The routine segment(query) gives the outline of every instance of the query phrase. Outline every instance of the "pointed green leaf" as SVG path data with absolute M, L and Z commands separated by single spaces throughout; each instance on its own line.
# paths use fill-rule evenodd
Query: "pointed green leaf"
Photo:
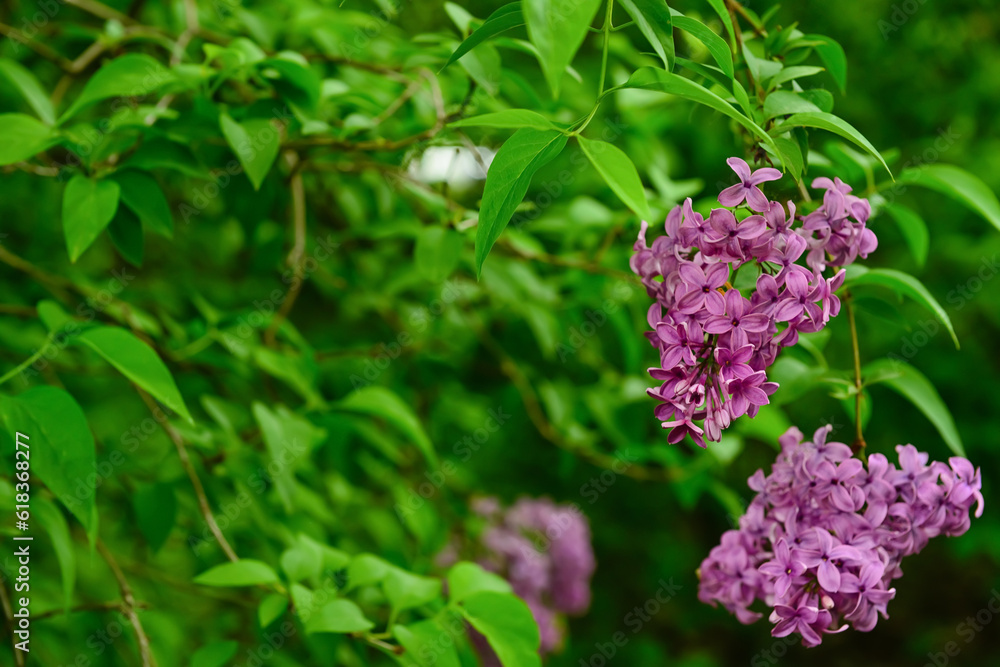
M 447 627 L 434 618 L 424 620 L 404 626 L 395 624 L 392 628 L 392 633 L 417 667 L 460 667 L 461 663 L 453 641 L 442 641 L 444 637 L 450 637 L 450 632 Z
M 382 584 L 383 589 L 392 609 L 394 615 L 403 610 L 423 606 L 441 597 L 442 585 L 440 579 L 416 575 L 401 569 L 393 567 L 387 572 Z
M 31 470 L 84 526 L 91 544 L 95 543 L 98 525 L 93 478 L 96 462 L 95 444 L 84 413 L 73 397 L 63 390 L 47 386 L 36 386 L 16 396 L 0 396 L 0 413 L 6 425 L 5 439 L 9 439 L 9 458 L 14 460 L 14 436 L 17 431 L 28 436 Z
M 3 139 L 0 143 L 0 167 L 24 161 L 46 149 L 51 145 L 54 135 L 52 128 L 32 117 L 24 114 L 14 113 L 0 114 L 0 125 L 3 129 Z
M 141 267 L 144 256 L 144 230 L 141 222 L 127 206 L 119 206 L 108 228 L 109 235 L 122 257 L 135 266 Z
M 884 209 L 896 222 L 910 250 L 919 266 L 923 267 L 926 263 L 929 247 L 929 235 L 927 225 L 917 213 L 902 205 L 893 203 L 885 205 Z
M 791 91 L 777 90 L 768 95 L 763 105 L 764 115 L 766 120 L 782 115 L 787 115 L 804 112 L 822 112 L 815 104 L 796 93 Z
M 32 517 L 40 523 L 52 541 L 52 547 L 59 565 L 63 588 L 63 599 L 64 609 L 68 610 L 71 604 L 76 579 L 76 560 L 73 548 L 72 539 L 66 519 L 56 505 L 43 496 L 33 496 L 31 500 L 31 507 Z
M 639 30 L 651 45 L 664 64 L 664 68 L 668 71 L 673 70 L 674 56 L 674 45 L 671 16 L 670 11 L 665 0 L 619 0 L 624 8 Z
M 515 27 L 525 24 L 520 2 L 514 2 L 502 6 L 492 13 L 477 30 L 473 31 L 459 46 L 451 56 L 445 65 L 447 67 L 477 46 L 487 40 Z
M 885 161 L 877 149 L 854 127 L 839 117 L 823 112 L 808 112 L 804 113 L 797 113 L 789 117 L 780 125 L 772 130 L 773 135 L 779 135 L 794 127 L 812 127 L 832 132 L 848 139 L 869 152 L 878 159 L 887 172 L 891 173 Z
M 541 662 L 538 652 L 540 639 L 538 627 L 527 605 L 519 598 L 514 595 L 487 591 L 470 596 L 459 607 L 461 612 L 472 626 L 485 637 L 504 667 L 541 667 Z
M 112 220 L 119 204 L 120 189 L 118 183 L 108 180 L 94 180 L 77 173 L 68 182 L 63 194 L 62 209 L 62 222 L 70 261 L 75 262 Z
M 345 599 L 337 599 L 330 602 L 313 614 L 305 624 L 306 632 L 310 634 L 319 633 L 345 633 L 364 632 L 373 628 L 374 624 L 365 617 L 363 612 L 355 603 Z
M 17 62 L 7 58 L 0 58 L 0 76 L 4 77 L 16 88 L 39 117 L 48 125 L 54 124 L 55 116 L 53 108 L 48 96 L 34 74 Z M 1 126 L 7 130 L 6 123 Z
M 899 295 L 908 297 L 930 311 L 947 329 L 956 347 L 960 348 L 959 343 L 948 314 L 922 283 L 914 277 L 903 272 L 891 269 L 867 269 L 861 266 L 855 266 L 853 272 L 844 284 L 849 287 L 872 285 L 886 287 Z
M 258 608 L 258 619 L 261 629 L 266 628 L 286 612 L 289 605 L 287 596 L 275 593 L 263 598 Z
M 230 640 L 226 641 L 215 642 L 203 646 L 193 653 L 191 658 L 190 667 L 223 667 L 229 664 L 239 648 L 238 642 Z
M 260 561 L 249 559 L 241 559 L 234 562 L 229 562 L 213 567 L 194 578 L 194 583 L 207 586 L 222 587 L 233 587 L 252 586 L 260 584 L 273 584 L 279 581 L 277 575 L 271 567 Z
M 814 34 L 805 36 L 801 39 L 817 43 L 812 46 L 833 78 L 842 94 L 846 92 L 847 78 L 847 59 L 843 47 L 833 39 L 824 35 Z
M 101 356 L 126 377 L 190 423 L 194 423 L 189 412 L 169 370 L 154 350 L 130 332 L 118 327 L 100 326 L 82 332 L 75 340 L 89 347 Z
M 503 577 L 486 570 L 476 563 L 463 561 L 451 567 L 447 574 L 448 594 L 450 602 L 460 602 L 473 595 L 483 592 L 512 593 L 510 585 Z
M 898 179 L 899 183 L 917 185 L 935 190 L 952 198 L 976 212 L 1000 230 L 1000 203 L 994 193 L 979 178 L 956 166 L 945 164 L 934 164 L 905 170 Z
M 793 66 L 784 68 L 772 77 L 768 83 L 768 88 L 773 88 L 783 83 L 794 80 L 814 75 L 825 71 L 824 68 L 812 66 Z
M 220 115 L 220 127 L 229 146 L 238 159 L 255 190 L 258 190 L 277 157 L 280 148 L 281 138 L 280 131 L 274 128 L 268 118 L 250 118 L 239 124 L 226 113 Z
M 294 509 L 294 469 L 299 461 L 308 457 L 308 453 L 320 442 L 324 441 L 327 434 L 324 429 L 317 427 L 308 420 L 292 412 L 281 404 L 273 411 L 262 403 L 253 402 L 252 409 L 271 459 L 271 465 L 277 472 L 272 474 L 278 494 L 287 512 L 291 513 Z
M 966 456 L 963 445 L 954 420 L 950 412 L 931 382 L 914 367 L 899 359 L 879 359 L 865 366 L 862 370 L 862 376 L 867 384 L 879 383 L 884 384 L 906 398 L 923 413 L 936 428 L 952 452 L 959 456 Z
M 381 418 L 395 427 L 410 439 L 424 455 L 428 462 L 434 467 L 438 467 L 438 458 L 431 441 L 418 418 L 410 406 L 389 389 L 375 385 L 357 389 L 336 405 L 342 410 Z
M 704 24 L 696 20 L 678 13 L 672 12 L 672 26 L 686 32 L 702 42 L 721 69 L 729 79 L 734 79 L 734 67 L 732 57 L 732 52 L 727 42 Z
M 81 93 L 70 107 L 58 120 L 61 124 L 87 106 L 104 99 L 115 98 L 145 97 L 174 79 L 174 75 L 157 61 L 148 55 L 131 53 L 119 57 L 105 64 L 90 77 Z
M 563 150 L 568 138 L 566 134 L 553 130 L 540 130 L 525 128 L 517 131 L 502 145 L 490 165 L 486 180 L 480 213 L 475 245 L 475 256 L 477 275 L 481 274 L 482 266 L 489 252 L 526 194 L 531 180 L 538 169 L 552 160 Z
M 735 51 L 735 34 L 732 20 L 728 10 L 725 4 L 725 0 L 707 0 L 721 20 L 727 31 L 730 41 L 731 46 Z
M 651 216 L 642 183 L 636 168 L 629 157 L 620 149 L 609 143 L 578 136 L 579 143 L 583 151 L 605 181 L 620 199 L 643 220 L 649 220 Z
M 119 184 L 121 192 L 121 201 L 128 207 L 145 223 L 149 225 L 152 230 L 168 238 L 173 237 L 174 223 L 169 204 L 162 190 L 156 180 L 147 173 L 130 169 L 126 169 L 115 173 L 111 178 Z
M 558 97 L 561 78 L 583 42 L 602 0 L 574 0 L 567 2 L 559 0 L 523 0 L 523 12 L 530 40 L 538 50 L 540 65 L 554 97 Z
M 452 128 L 467 127 L 521 128 L 533 128 L 541 130 L 554 130 L 559 129 L 554 123 L 537 112 L 526 109 L 508 109 L 502 111 L 483 114 L 478 116 L 461 119 L 450 124 Z

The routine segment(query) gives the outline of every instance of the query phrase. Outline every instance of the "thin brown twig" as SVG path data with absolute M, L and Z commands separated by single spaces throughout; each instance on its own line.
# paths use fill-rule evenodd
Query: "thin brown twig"
M 12 641 L 11 647 L 14 653 L 15 663 L 17 667 L 24 667 L 24 657 L 23 652 L 16 648 L 14 638 L 14 621 L 13 612 L 8 594 L 4 585 L 0 582 L 0 606 L 2 606 L 5 619 L 11 633 Z
M 120 610 L 125 612 L 125 604 L 121 601 L 108 601 L 110 602 L 92 603 L 88 603 L 77 605 L 66 610 L 58 608 L 39 613 L 34 615 L 33 619 L 37 621 L 58 616 L 67 613 L 74 613 L 84 611 L 107 611 Z M 151 604 L 141 601 L 136 601 L 134 605 L 136 609 L 143 610 L 149 609 Z
M 116 20 L 126 26 L 128 26 L 138 23 L 135 19 L 112 8 L 96 0 L 64 0 L 66 4 L 76 7 L 99 18 L 106 20 Z
M 201 513 L 210 530 L 229 560 L 236 562 L 239 558 L 220 529 L 209 504 L 204 488 L 190 459 L 182 436 L 168 419 L 158 420 L 165 431 L 175 445 L 182 465 L 192 483 Z M 155 417 L 162 412 L 153 399 L 142 388 L 134 387 Z
M 15 40 L 23 44 L 35 52 L 42 57 L 55 63 L 62 69 L 68 71 L 71 66 L 72 62 L 45 44 L 34 40 L 26 36 L 23 32 L 16 28 L 0 22 L 0 34 Z
M 198 33 L 200 26 L 198 15 L 198 8 L 196 0 L 184 0 L 184 7 L 186 27 L 175 43 L 173 52 L 170 59 L 170 65 L 175 66 L 181 62 L 187 47 L 191 41 Z
M 136 612 L 138 605 L 134 597 L 132 589 L 117 562 L 100 538 L 97 542 L 97 549 L 110 568 L 117 582 L 123 601 L 123 610 L 135 630 L 140 649 L 143 667 L 156 667 L 157 663 L 152 653 L 150 643 Z
M 287 261 L 293 272 L 293 281 L 280 308 L 265 331 L 264 338 L 266 345 L 274 346 L 276 332 L 293 308 L 301 290 L 304 279 L 303 260 L 306 242 L 306 207 L 302 172 L 296 168 L 299 163 L 299 156 L 293 151 L 288 151 L 285 156 L 292 173 L 290 184 L 292 203 L 293 246 L 288 256 Z

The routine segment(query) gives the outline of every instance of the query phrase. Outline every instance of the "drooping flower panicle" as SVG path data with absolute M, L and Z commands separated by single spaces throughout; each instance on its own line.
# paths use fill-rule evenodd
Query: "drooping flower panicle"
M 817 178 L 812 187 L 825 189 L 822 205 L 804 217 L 797 217 L 795 204 L 768 201 L 759 186 L 782 176 L 775 168 L 753 170 L 739 157 L 727 161 L 742 181 L 719 194 L 719 203 L 738 209 L 714 208 L 707 219 L 693 210 L 690 198 L 669 212 L 665 222 L 665 234 L 647 244 L 647 223 L 643 222 L 630 264 L 654 300 L 647 314 L 650 342 L 660 351 L 660 366 L 649 371 L 662 384 L 648 393 L 660 401 L 654 414 L 671 430 L 667 442 L 676 443 L 688 435 L 702 447 L 706 440 L 718 441 L 732 420 L 746 414 L 753 418 L 778 385 L 767 380 L 766 371 L 783 347 L 797 344 L 799 334 L 820 331 L 841 309 L 836 292 L 843 283 L 846 265 L 876 249 L 877 238 L 866 226 L 871 209 L 868 201 L 850 194 L 851 188 L 838 179 Z M 757 273 L 753 287 L 742 293 L 732 285 L 740 271 Z
M 970 528 L 969 510 L 976 504 L 975 517 L 983 512 L 980 472 L 965 458 L 953 457 L 947 462 L 931 462 L 912 445 L 897 445 L 899 468 L 878 453 L 869 455 L 867 465 L 852 457 L 848 445 L 826 441 L 832 427 L 817 429 L 812 442 L 804 442 L 801 432 L 794 427 L 780 438 L 781 451 L 768 476 L 759 469 L 747 482 L 756 495 L 735 530 L 727 531 L 700 566 L 699 600 L 724 607 L 745 624 L 759 619 L 762 614 L 749 608 L 756 600 L 771 608 L 772 636 L 781 637 L 797 632 L 806 646 L 819 645 L 823 635 L 852 628 L 870 632 L 880 615 L 887 617 L 887 605 L 896 593 L 890 582 L 902 576 L 902 558 L 919 552 L 933 536 L 959 536 Z

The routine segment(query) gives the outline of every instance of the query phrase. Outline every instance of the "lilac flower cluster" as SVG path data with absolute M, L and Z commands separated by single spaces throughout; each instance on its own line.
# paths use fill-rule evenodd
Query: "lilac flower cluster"
M 866 467 L 845 444 L 825 441 L 832 427 L 817 429 L 812 442 L 802 442 L 802 433 L 794 427 L 780 437 L 781 451 L 768 476 L 759 469 L 747 482 L 757 493 L 735 530 L 727 531 L 700 566 L 699 599 L 714 606 L 719 603 L 746 625 L 762 616 L 748 607 L 757 599 L 771 607 L 772 636 L 781 637 L 798 632 L 805 646 L 820 645 L 823 634 L 839 632 L 850 626 L 861 631 L 872 631 L 879 614 L 887 618 L 887 604 L 896 594 L 889 582 L 902 576 L 901 559 L 919 552 L 933 536 L 959 536 L 970 528 L 969 510 L 975 502 L 977 518 L 983 511 L 980 473 L 966 458 L 952 457 L 947 464 L 936 461 L 928 464 L 928 456 L 911 445 L 898 445 L 899 468 L 881 454 L 870 454 Z
M 590 581 L 596 567 L 588 521 L 577 507 L 570 505 L 557 505 L 550 500 L 522 498 L 505 510 L 494 497 L 477 500 L 473 510 L 488 520 L 488 524 L 480 539 L 486 553 L 479 562 L 485 568 L 505 576 L 516 594 L 527 603 L 540 630 L 542 655 L 553 652 L 561 647 L 565 634 L 563 614 L 582 614 L 589 607 L 591 598 Z
M 693 211 L 690 198 L 667 214 L 664 235 L 646 245 L 647 223 L 643 222 L 630 264 L 654 300 L 646 317 L 653 330 L 645 334 L 660 353 L 660 367 L 648 371 L 662 385 L 648 392 L 660 402 L 654 413 L 670 431 L 667 441 L 674 444 L 688 435 L 703 448 L 706 440 L 717 441 L 732 420 L 746 414 L 753 418 L 779 385 L 767 381 L 766 371 L 783 347 L 797 344 L 799 333 L 819 331 L 841 308 L 836 292 L 845 280 L 843 269 L 825 277 L 827 268 L 837 269 L 866 256 L 878 246 L 875 234 L 865 226 L 871 211 L 870 202 L 850 194 L 851 188 L 838 179 L 817 178 L 811 186 L 826 190 L 821 205 L 806 216 L 797 218 L 795 205 L 769 201 L 758 186 L 781 177 L 779 170 L 765 168 L 752 172 L 745 161 L 734 157 L 727 160 L 742 182 L 722 191 L 717 200 L 727 208 L 713 209 L 707 219 Z M 754 288 L 746 296 L 732 286 L 738 271 L 758 271 Z M 805 266 L 796 263 L 805 255 Z

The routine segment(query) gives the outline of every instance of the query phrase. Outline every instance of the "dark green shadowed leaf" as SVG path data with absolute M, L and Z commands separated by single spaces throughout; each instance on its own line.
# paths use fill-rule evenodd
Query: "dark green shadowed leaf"
M 252 118 L 240 123 L 231 118 L 227 113 L 222 113 L 219 118 L 222 132 L 229 146 L 238 159 L 255 190 L 258 190 L 277 157 L 280 148 L 281 132 L 273 126 L 269 119 L 259 118 Z
M 133 499 L 133 503 L 139 528 L 153 552 L 159 551 L 167 539 L 174 525 L 177 512 L 177 503 L 175 493 L 172 485 L 164 483 L 148 484 L 137 488 Z
M 603 0 L 574 0 L 570 1 L 550 0 L 525 0 L 522 4 L 529 37 L 539 53 L 539 61 L 554 98 L 558 97 L 561 78 L 572 61 L 587 34 L 590 25 Z
M 730 79 L 734 79 L 734 67 L 730 48 L 726 41 L 702 23 L 679 13 L 673 12 L 672 21 L 673 27 L 686 32 L 703 43 L 721 69 Z
M 946 405 L 931 382 L 913 366 L 899 359 L 879 359 L 865 366 L 862 370 L 862 376 L 867 384 L 884 384 L 906 398 L 923 413 L 938 431 L 951 451 L 958 456 L 966 456 L 964 448 L 954 420 Z
M 170 372 L 154 350 L 130 332 L 118 327 L 101 326 L 83 331 L 75 340 L 85 345 L 96 352 L 126 377 L 187 421 L 193 424 L 193 420 L 178 390 Z
M 125 260 L 137 267 L 141 267 L 144 255 L 144 233 L 142 223 L 127 206 L 119 206 L 114 218 L 108 226 L 108 232 L 115 246 Z
M 460 667 L 461 663 L 453 641 L 442 641 L 442 637 L 450 636 L 446 625 L 433 618 L 406 625 L 395 625 L 392 629 L 393 634 L 407 653 L 418 667 Z
M 70 179 L 63 193 L 62 208 L 62 223 L 70 261 L 74 263 L 97 238 L 114 217 L 119 205 L 120 188 L 118 183 L 110 180 L 96 180 L 77 174 Z
M 935 190 L 956 200 L 980 215 L 998 229 L 1000 229 L 1000 204 L 997 197 L 983 181 L 970 173 L 956 166 L 945 164 L 935 164 L 904 170 L 897 182 L 904 184 L 912 184 Z
M 73 542 L 67 521 L 61 511 L 54 503 L 43 496 L 36 496 L 31 499 L 33 517 L 41 524 L 51 540 L 53 549 L 58 562 L 62 581 L 64 610 L 71 606 L 76 578 L 76 557 L 73 548 Z
M 927 225 L 917 213 L 902 205 L 893 203 L 885 205 L 884 209 L 895 221 L 918 265 L 922 267 L 925 265 L 929 248 L 929 235 Z
M 169 204 L 162 190 L 156 180 L 148 174 L 136 170 L 128 169 L 114 174 L 111 178 L 120 185 L 121 195 L 121 201 L 155 232 L 169 238 L 173 237 L 174 223 Z
M 818 42 L 813 47 L 839 88 L 842 94 L 846 92 L 847 78 L 847 58 L 842 46 L 831 38 L 823 35 L 811 34 L 803 37 L 804 41 Z
M 52 125 L 55 121 L 55 114 L 47 93 L 45 92 L 35 75 L 16 61 L 6 58 L 0 58 L 0 76 L 6 78 L 23 97 L 28 104 L 45 124 Z M 12 137 L 6 124 L 2 124 L 5 133 Z
M 504 144 L 495 155 L 488 172 L 480 212 L 475 245 L 475 256 L 477 275 L 481 274 L 483 264 L 489 252 L 526 194 L 531 180 L 538 169 L 552 160 L 563 150 L 568 138 L 566 134 L 552 130 L 539 130 L 527 128 L 516 131 Z
M 232 640 L 211 643 L 200 648 L 192 655 L 190 667 L 223 667 L 229 664 L 239 648 L 238 642 Z
M 88 81 L 83 90 L 66 112 L 58 119 L 61 124 L 84 108 L 103 99 L 114 98 L 144 98 L 174 79 L 174 75 L 170 71 L 151 56 L 133 53 L 121 56 L 103 65 Z
M 459 46 L 451 56 L 445 65 L 447 67 L 481 43 L 506 31 L 525 23 L 520 2 L 514 2 L 502 6 L 491 14 L 478 29 L 472 32 Z
M 668 71 L 673 70 L 674 56 L 674 44 L 670 11 L 665 0 L 619 0 L 622 5 L 637 27 L 663 62 L 664 68 Z
M 579 136 L 578 140 L 583 151 L 605 181 L 620 199 L 643 220 L 649 220 L 651 216 L 642 183 L 635 166 L 631 160 L 623 151 L 612 144 Z
M 375 385 L 355 390 L 336 405 L 338 409 L 349 412 L 358 413 L 381 418 L 392 425 L 409 438 L 412 443 L 419 449 L 432 466 L 438 467 L 438 459 L 432 443 L 418 418 L 411 407 L 389 389 Z
M 851 271 L 845 285 L 850 287 L 871 285 L 885 287 L 891 290 L 898 295 L 910 298 L 931 312 L 945 326 L 957 349 L 961 347 L 947 312 L 920 281 L 914 277 L 903 272 L 891 269 L 867 269 L 861 266 L 854 266 Z
M 96 542 L 98 519 L 95 501 L 96 491 L 94 485 L 85 481 L 94 477 L 96 460 L 95 443 L 85 416 L 75 399 L 64 390 L 46 386 L 37 386 L 18 395 L 0 397 L 0 412 L 6 425 L 7 456 L 14 461 L 14 436 L 17 431 L 27 435 L 30 454 L 31 472 L 38 477 L 84 526 L 91 544 Z

